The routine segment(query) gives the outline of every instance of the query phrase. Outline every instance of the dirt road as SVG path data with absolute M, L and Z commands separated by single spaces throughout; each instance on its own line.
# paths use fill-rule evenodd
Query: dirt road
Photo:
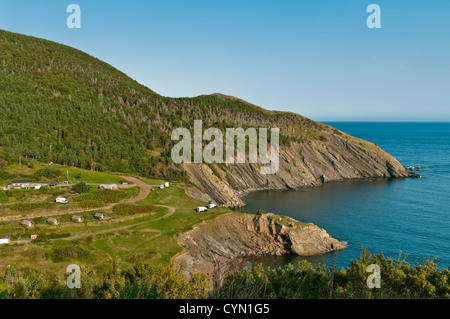
M 127 200 L 127 203 L 135 203 L 144 199 L 148 196 L 152 189 L 152 187 L 156 187 L 157 186 L 152 186 L 144 182 L 137 178 L 133 177 L 125 176 L 121 176 L 123 179 L 134 184 L 140 188 L 140 191 L 138 195 Z

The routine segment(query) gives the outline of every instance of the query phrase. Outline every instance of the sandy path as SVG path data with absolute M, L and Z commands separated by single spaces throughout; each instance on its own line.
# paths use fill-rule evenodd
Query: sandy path
M 152 187 L 156 187 L 157 186 L 152 186 L 146 183 L 135 177 L 121 176 L 123 179 L 134 184 L 140 188 L 140 191 L 138 195 L 127 200 L 128 203 L 135 203 L 144 199 L 148 196 L 151 191 Z

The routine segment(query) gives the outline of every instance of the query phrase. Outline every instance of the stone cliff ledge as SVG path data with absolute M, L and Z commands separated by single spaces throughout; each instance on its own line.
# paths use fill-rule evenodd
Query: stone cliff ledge
M 294 254 L 302 256 L 310 256 L 338 250 L 345 248 L 346 244 L 333 238 L 323 229 L 311 223 L 305 224 L 288 217 L 271 214 L 265 214 L 261 216 L 241 213 L 233 213 L 220 216 L 197 225 L 190 230 L 179 235 L 177 239 L 179 245 L 183 248 L 183 252 L 174 257 L 176 265 L 182 267 L 186 274 L 192 271 L 197 271 L 210 274 L 217 271 L 217 266 L 221 266 L 220 273 L 234 268 L 240 268 L 235 262 L 251 256 Z

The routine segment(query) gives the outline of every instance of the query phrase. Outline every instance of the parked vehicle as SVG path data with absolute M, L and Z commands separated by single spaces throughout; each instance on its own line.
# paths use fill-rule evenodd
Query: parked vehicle
M 57 197 L 59 198 L 56 198 L 55 202 L 58 203 L 67 204 L 68 202 L 68 200 L 67 199 L 62 197 Z

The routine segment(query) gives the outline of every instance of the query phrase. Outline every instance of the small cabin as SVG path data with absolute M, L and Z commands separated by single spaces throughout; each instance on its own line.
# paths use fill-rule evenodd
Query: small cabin
M 32 241 L 37 239 L 38 235 L 36 234 L 32 235 L 31 234 L 30 238 Z
M 74 222 L 80 223 L 83 222 L 83 217 L 76 215 L 75 215 L 71 217 L 71 220 Z
M 128 181 L 124 180 L 120 182 L 122 186 L 123 185 L 127 185 L 130 183 Z
M 207 211 L 207 208 L 205 207 L 198 207 L 197 210 L 197 212 L 203 212 Z
M 104 214 L 100 213 L 96 213 L 95 215 L 94 213 L 94 218 L 98 220 L 103 220 L 105 218 Z
M 169 187 L 169 182 L 165 182 L 164 185 L 164 187 Z
M 98 187 L 98 189 L 101 189 L 106 190 L 104 189 L 111 190 L 116 190 L 118 189 L 118 185 L 116 184 L 100 184 Z
M 52 218 L 48 218 L 46 222 L 51 225 L 59 225 L 60 222 L 59 219 L 58 219 L 51 217 Z
M 165 186 L 162 184 L 159 186 L 160 189 L 164 189 Z
M 28 220 L 25 220 L 21 222 L 21 226 L 25 227 L 26 228 L 31 228 L 33 227 L 33 223 L 32 222 Z
M 8 189 L 12 189 L 27 188 L 31 187 L 31 180 L 14 180 L 10 182 L 10 183 L 7 187 Z
M 10 244 L 10 236 L 2 236 L 4 237 L 0 237 L 0 245 L 5 244 Z

